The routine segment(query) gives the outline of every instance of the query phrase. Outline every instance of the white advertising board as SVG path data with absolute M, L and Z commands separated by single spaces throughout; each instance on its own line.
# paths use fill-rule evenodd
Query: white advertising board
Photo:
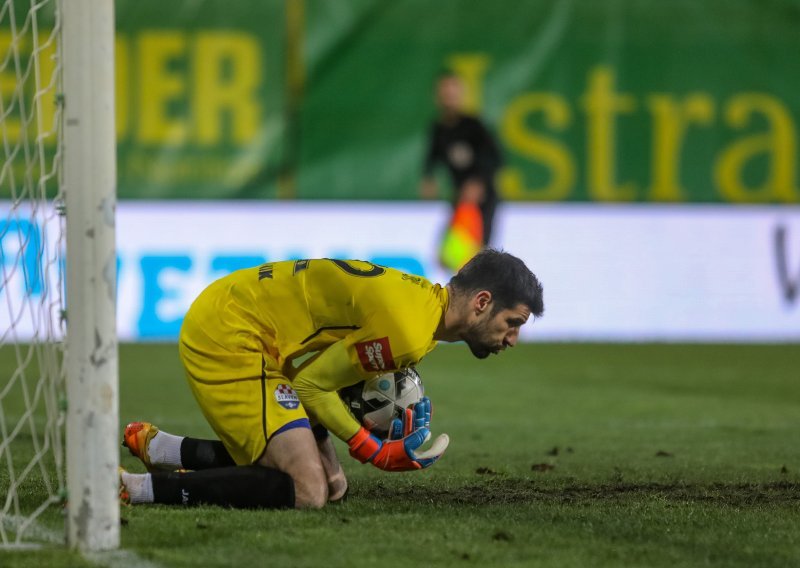
M 800 341 L 800 207 L 664 206 L 618 206 L 507 203 L 499 209 L 494 244 L 522 258 L 544 283 L 546 316 L 523 329 L 523 340 L 662 341 Z M 329 257 L 364 259 L 423 275 L 434 281 L 445 282 L 449 276 L 436 265 L 438 238 L 450 211 L 444 203 L 262 202 L 230 202 L 121 202 L 117 210 L 117 244 L 119 253 L 118 322 L 121 340 L 175 340 L 186 309 L 203 286 L 232 270 L 272 260 Z M 5 295 L 23 296 L 37 293 L 21 279 L 24 270 L 11 270 L 28 257 L 18 254 L 21 221 L 0 225 L 3 272 L 14 275 L 0 283 L 0 302 L 6 303 Z M 31 336 L 30 323 L 23 319 L 15 324 L 18 339 Z M 8 312 L 0 309 L 0 331 L 12 325 Z M 8 219 L 9 205 L 0 203 L 0 219 Z

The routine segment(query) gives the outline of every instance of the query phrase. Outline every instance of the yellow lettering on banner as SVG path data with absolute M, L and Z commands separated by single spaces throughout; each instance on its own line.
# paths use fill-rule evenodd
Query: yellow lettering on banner
M 485 54 L 455 54 L 448 57 L 447 62 L 452 72 L 460 78 L 464 86 L 463 110 L 468 113 L 479 114 L 483 106 L 483 90 L 484 78 L 491 59 Z
M 130 48 L 128 39 L 117 34 L 115 38 L 115 110 L 116 130 L 117 140 L 123 139 L 128 135 L 130 108 L 130 83 L 129 79 L 130 67 Z
M 680 183 L 681 161 L 681 153 L 687 130 L 692 123 L 705 125 L 710 124 L 714 116 L 714 102 L 710 95 L 703 93 L 693 93 L 680 102 L 674 96 L 665 94 L 653 94 L 648 97 L 648 105 L 653 118 L 652 166 L 652 184 L 650 188 L 650 198 L 654 201 L 685 201 L 683 188 Z
M 616 186 L 615 179 L 616 151 L 615 118 L 616 114 L 631 113 L 636 109 L 635 97 L 629 95 L 617 94 L 614 90 L 614 78 L 612 70 L 606 66 L 597 66 L 590 72 L 587 89 L 582 101 L 587 117 L 587 185 L 590 194 L 600 201 L 634 200 L 635 196 L 635 186 L 631 183 Z
M 766 133 L 747 136 L 735 142 L 722 151 L 715 164 L 715 180 L 721 193 L 726 200 L 734 202 L 763 202 L 776 201 L 793 202 L 798 200 L 797 188 L 795 187 L 796 151 L 795 126 L 787 109 L 776 97 L 762 93 L 745 93 L 733 97 L 726 105 L 724 117 L 726 124 L 737 129 L 746 128 L 752 115 L 760 114 L 766 119 L 769 129 Z M 748 161 L 760 154 L 766 154 L 769 159 L 768 173 L 765 182 L 759 187 L 747 187 L 743 180 L 743 170 Z
M 219 143 L 223 134 L 223 119 L 227 115 L 230 119 L 232 141 L 239 144 L 251 142 L 256 136 L 261 125 L 261 108 L 257 91 L 261 80 L 260 47 L 253 38 L 243 34 L 229 33 L 202 33 L 197 38 L 194 53 L 195 66 L 194 79 L 195 112 L 197 143 L 209 145 Z
M 19 37 L 15 43 L 12 34 L 0 31 L 0 52 L 5 58 L 6 64 L 0 74 L 0 96 L 3 101 L 3 131 L 7 141 L 12 144 L 18 143 L 22 135 L 22 113 L 24 108 L 28 138 L 31 143 L 39 137 L 44 144 L 51 146 L 56 144 L 58 126 L 55 122 L 56 102 L 55 96 L 59 88 L 56 73 L 56 43 L 43 43 L 50 30 L 41 30 L 40 43 L 37 48 L 38 52 L 33 54 L 29 39 Z M 16 69 L 15 56 L 19 57 L 23 69 Z M 16 72 L 25 73 L 25 81 L 21 81 Z M 38 60 L 35 67 L 31 61 L 34 57 Z M 12 99 L 18 99 L 12 105 Z
M 7 114 L 9 103 L 18 87 L 18 82 L 12 57 L 9 63 L 0 70 L 0 96 L 3 102 L 3 129 L 9 141 L 16 143 L 18 141 L 21 133 L 21 126 L 19 113 L 17 112 Z M 0 54 L 7 54 L 11 51 L 13 42 L 13 35 L 9 32 L 0 31 Z M 20 53 L 27 49 L 27 45 L 22 45 L 22 41 L 18 40 L 16 44 L 16 51 Z
M 547 126 L 552 129 L 562 130 L 569 126 L 571 118 L 570 108 L 565 100 L 558 95 L 546 93 L 529 93 L 516 98 L 506 109 L 501 125 L 501 134 L 509 149 L 515 151 L 529 159 L 543 163 L 551 171 L 550 182 L 542 188 L 526 189 L 521 171 L 517 168 L 509 167 L 502 170 L 499 180 L 500 189 L 503 195 L 511 199 L 528 199 L 559 200 L 565 198 L 572 190 L 575 179 L 575 167 L 568 148 L 560 142 L 538 134 L 526 126 L 526 120 L 531 114 L 542 112 Z
M 39 68 L 41 91 L 41 97 L 39 101 L 40 123 L 38 127 L 45 136 L 43 140 L 47 146 L 54 146 L 58 139 L 57 134 L 58 126 L 55 122 L 56 100 L 56 94 L 59 89 L 58 78 L 55 73 L 57 57 L 56 46 L 54 42 L 42 47 L 39 56 Z M 35 121 L 32 126 L 37 127 Z
M 185 55 L 186 49 L 185 33 L 168 31 L 148 31 L 142 33 L 138 41 L 138 100 L 140 112 L 138 123 L 138 137 L 140 142 L 147 144 L 164 144 L 177 145 L 186 141 L 188 130 L 186 116 L 170 117 L 169 103 L 185 105 L 186 89 L 185 71 L 170 70 L 170 63 Z

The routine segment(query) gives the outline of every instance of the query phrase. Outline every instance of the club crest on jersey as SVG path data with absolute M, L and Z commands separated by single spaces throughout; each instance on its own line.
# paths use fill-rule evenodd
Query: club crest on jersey
M 368 371 L 381 371 L 395 368 L 388 337 L 379 338 L 354 344 L 363 368 Z
M 296 409 L 300 403 L 299 398 L 293 388 L 286 384 L 279 384 L 275 390 L 274 395 L 277 402 L 283 407 L 290 410 Z

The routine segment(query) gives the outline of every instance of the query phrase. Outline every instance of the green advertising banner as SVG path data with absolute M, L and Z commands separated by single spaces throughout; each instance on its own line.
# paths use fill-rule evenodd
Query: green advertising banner
M 275 196 L 275 184 L 287 160 L 286 71 L 286 12 L 283 2 L 192 1 L 164 2 L 116 1 L 117 32 L 116 43 L 118 161 L 120 197 L 218 198 Z
M 496 182 L 503 197 L 512 200 L 603 202 L 799 203 L 797 139 L 800 104 L 800 0 L 562 0 L 437 0 L 381 0 L 189 1 L 117 0 L 117 113 L 120 198 L 416 199 L 430 124 L 436 113 L 432 92 L 436 78 L 444 69 L 458 74 L 466 86 L 467 110 L 480 115 L 495 135 L 505 160 Z M 0 71 L 0 93 L 5 98 L 16 87 L 12 69 Z M 11 31 L 0 29 L 0 54 L 11 42 Z

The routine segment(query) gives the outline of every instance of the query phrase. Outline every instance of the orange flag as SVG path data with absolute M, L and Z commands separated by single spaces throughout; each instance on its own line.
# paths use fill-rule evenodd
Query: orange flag
M 483 223 L 480 211 L 476 204 L 468 202 L 461 202 L 456 208 L 442 240 L 439 253 L 440 261 L 443 267 L 455 272 L 480 251 L 483 245 Z

